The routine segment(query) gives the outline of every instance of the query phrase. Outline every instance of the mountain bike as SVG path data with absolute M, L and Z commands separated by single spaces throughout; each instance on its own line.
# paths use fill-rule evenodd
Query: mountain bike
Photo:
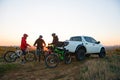
M 15 51 L 12 51 L 10 50 L 5 53 L 3 57 L 6 62 L 15 62 L 18 58 L 19 60 L 22 54 L 22 50 L 20 50 L 17 46 Z M 29 62 L 30 61 L 31 61 L 35 60 L 35 56 L 33 52 L 31 50 L 30 52 L 28 48 L 27 47 L 25 58 L 25 60 Z
M 53 45 L 54 44 L 48 44 L 48 49 L 52 50 L 51 51 L 51 54 L 48 54 L 45 59 L 45 63 L 48 68 L 53 68 L 57 67 L 60 61 L 64 61 L 65 64 L 70 64 L 71 62 L 71 56 L 69 52 L 67 52 L 69 51 L 65 49 L 64 46 L 68 45 L 64 42 L 62 42 L 62 45 L 58 47 Z

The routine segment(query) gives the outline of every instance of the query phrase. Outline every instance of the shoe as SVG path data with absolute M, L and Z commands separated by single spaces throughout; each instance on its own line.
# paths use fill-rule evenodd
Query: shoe
M 21 64 L 25 64 L 26 62 L 22 60 L 21 63 Z

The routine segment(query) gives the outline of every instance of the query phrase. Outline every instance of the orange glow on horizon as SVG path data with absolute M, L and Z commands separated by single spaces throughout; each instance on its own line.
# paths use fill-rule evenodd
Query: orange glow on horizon
M 112 40 L 110 41 L 106 40 L 108 41 L 100 41 L 102 45 L 103 44 L 105 46 L 111 46 L 120 45 L 120 41 L 116 41 Z M 20 43 L 18 42 L 14 42 L 6 41 L 2 41 L 1 43 L 0 41 L 0 46 L 20 46 Z M 31 48 L 35 49 L 35 47 L 31 45 L 33 44 L 31 43 L 30 42 Z M 47 42 L 46 44 L 48 44 Z M 46 48 L 45 49 L 46 51 Z
M 105 46 L 111 46 L 120 45 L 120 38 L 115 38 L 117 37 L 113 38 L 112 37 L 110 38 L 104 38 L 106 37 L 99 38 L 98 36 L 97 40 L 100 40 L 101 44 L 103 44 Z M 20 46 L 21 42 L 21 36 L 19 39 L 15 39 L 11 38 L 13 39 L 1 38 L 0 42 L 0 46 Z M 33 46 L 35 39 L 33 40 L 30 39 L 32 39 L 34 38 L 29 39 L 31 38 L 28 38 L 27 41 L 27 43 L 31 45 L 32 46 Z M 50 39 L 44 39 L 46 43 L 46 47 L 48 44 L 49 42 L 50 44 L 51 36 Z M 36 47 L 32 47 L 33 49 Z M 64 39 L 63 38 L 63 40 L 64 40 Z M 47 40 L 48 40 L 48 41 L 47 42 Z

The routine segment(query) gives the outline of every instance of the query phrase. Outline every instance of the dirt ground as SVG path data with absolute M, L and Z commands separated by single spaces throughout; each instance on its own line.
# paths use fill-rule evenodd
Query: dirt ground
M 67 80 L 74 80 L 74 75 L 77 74 L 77 69 L 78 67 L 79 69 L 78 64 L 80 64 L 80 62 L 77 62 L 76 59 L 72 59 L 72 63 L 70 64 L 64 64 L 64 62 L 60 62 L 60 64 L 55 68 L 47 68 L 45 65 L 44 61 L 39 62 L 41 63 L 37 62 L 29 62 L 24 64 L 16 63 L 19 64 L 20 67 L 16 70 L 6 73 L 1 79 L 4 80 L 55 80 L 57 79 L 64 80 L 62 79 Z M 72 72 L 74 71 L 75 73 Z
M 103 61 L 101 58 L 98 57 L 98 56 L 93 56 L 82 61 L 77 61 L 74 56 L 72 57 L 72 63 L 71 64 L 64 64 L 64 62 L 60 62 L 60 64 L 56 68 L 48 68 L 45 65 L 44 61 L 42 61 L 39 63 L 39 62 L 28 62 L 24 64 L 20 64 L 20 63 L 15 63 L 19 65 L 19 68 L 17 68 L 17 69 L 10 71 L 4 74 L 0 79 L 0 80 L 81 80 L 82 79 L 83 80 L 89 79 L 89 77 L 91 77 L 92 76 L 92 78 L 90 80 L 101 80 L 101 79 L 99 79 L 99 76 L 97 77 L 97 79 L 96 79 L 96 76 L 94 76 L 97 72 L 98 71 L 98 73 L 104 72 L 104 75 L 107 75 L 107 71 L 104 72 L 104 69 L 106 69 L 105 67 L 107 66 L 103 67 L 103 69 L 99 69 L 99 70 L 97 70 L 98 68 L 96 68 L 96 67 L 99 67 L 99 65 L 98 64 L 100 64 L 101 67 L 104 64 L 106 65 L 106 63 L 103 62 L 101 63 L 101 61 Z M 103 77 L 104 79 L 102 79 L 102 80 L 109 80 L 109 78 L 108 78 L 109 76 L 108 77 Z M 90 66 L 90 71 L 87 68 L 84 68 L 85 66 Z M 83 78 L 83 76 L 87 77 L 87 78 Z M 85 74 L 81 74 L 81 72 Z M 98 63 L 99 61 L 100 63 Z M 91 69 L 93 69 L 92 71 Z M 94 79 L 93 77 L 95 77 Z M 98 65 L 96 66 L 96 65 Z M 95 67 L 93 68 L 93 67 Z M 89 71 L 87 72 L 87 71 Z M 96 62 L 97 62 L 97 63 Z M 100 63 L 101 63 L 101 64 Z M 93 71 L 93 72 L 92 72 Z M 103 74 L 103 73 L 102 73 Z M 101 76 L 101 75 L 100 76 Z M 102 75 L 103 76 L 103 75 Z

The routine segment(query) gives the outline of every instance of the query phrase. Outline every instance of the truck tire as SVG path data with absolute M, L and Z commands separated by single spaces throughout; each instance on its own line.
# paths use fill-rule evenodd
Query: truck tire
M 76 53 L 76 59 L 79 61 L 84 59 L 85 57 L 85 50 L 83 49 L 78 49 L 78 51 Z
M 101 48 L 99 55 L 100 58 L 104 58 L 106 56 L 106 52 L 104 48 Z

